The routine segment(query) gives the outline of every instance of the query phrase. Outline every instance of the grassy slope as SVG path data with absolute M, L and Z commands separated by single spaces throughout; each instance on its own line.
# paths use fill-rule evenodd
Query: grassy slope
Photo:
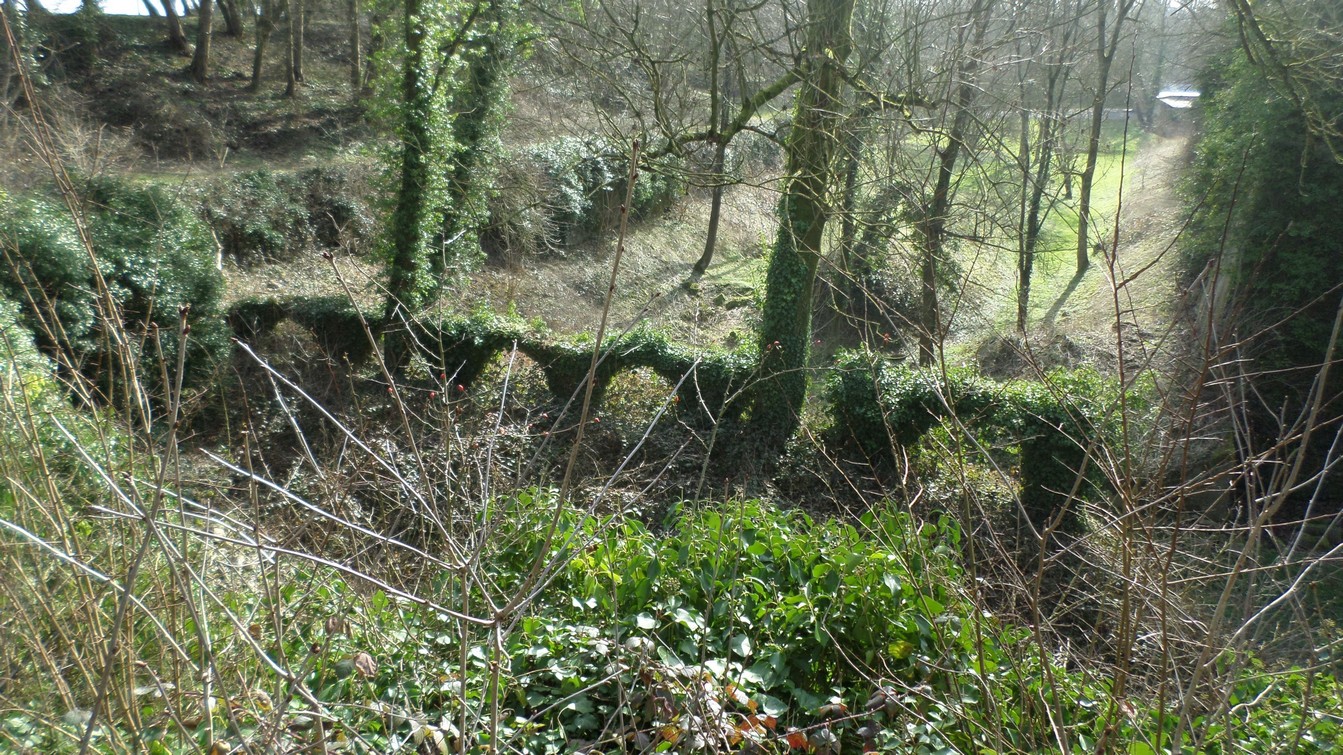
M 1139 340 L 1128 339 L 1130 347 L 1154 347 L 1164 340 L 1174 297 L 1174 255 L 1170 248 L 1177 237 L 1184 215 L 1175 189 L 1187 137 L 1130 132 L 1126 148 L 1122 132 L 1116 125 L 1099 158 L 1093 194 L 1093 227 L 1105 236 L 1107 248 L 1113 246 L 1119 216 L 1118 255 L 1092 255 L 1092 264 L 1080 277 L 1076 271 L 1077 200 L 1059 200 L 1047 216 L 1032 279 L 1028 343 L 1039 347 L 1065 339 L 1082 349 L 1083 358 L 1105 369 L 1113 366 L 1116 352 L 1116 300 L 1126 335 L 1141 335 Z M 949 352 L 955 362 L 972 362 L 979 347 L 995 338 L 1015 334 L 1016 300 L 1015 251 L 1003 249 L 961 263 L 974 266 L 975 306 L 962 308 Z

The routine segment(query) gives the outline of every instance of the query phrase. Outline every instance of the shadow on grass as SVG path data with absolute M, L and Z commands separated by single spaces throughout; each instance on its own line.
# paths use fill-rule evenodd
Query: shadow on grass
M 1064 290 L 1050 308 L 1043 319 L 1044 324 L 1052 327 L 1057 316 L 1062 307 L 1074 292 L 1085 275 L 1085 270 L 1079 270 L 1073 276 Z

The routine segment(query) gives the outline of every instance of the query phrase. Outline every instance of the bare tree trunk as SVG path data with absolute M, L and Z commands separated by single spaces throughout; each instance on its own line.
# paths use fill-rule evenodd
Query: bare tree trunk
M 192 78 L 198 83 L 204 84 L 208 77 L 210 49 L 212 36 L 213 4 L 212 0 L 202 0 L 199 12 L 199 18 L 196 47 L 191 68 Z
M 179 18 L 173 6 L 173 0 L 162 0 L 162 5 L 164 9 L 168 33 L 169 42 L 174 51 L 183 55 L 190 55 L 192 51 L 186 38 Z
M 942 333 L 937 286 L 938 266 L 944 253 L 946 228 L 951 201 L 951 186 L 959 156 L 973 118 L 970 109 L 977 93 L 977 85 L 974 79 L 978 64 L 975 56 L 982 45 L 993 0 L 978 0 L 970 12 L 974 22 L 974 38 L 968 49 L 961 52 L 958 76 L 959 84 L 951 129 L 947 137 L 947 144 L 939 150 L 938 173 L 932 196 L 915 227 L 922 251 L 921 270 L 921 297 L 919 317 L 919 361 L 922 366 L 933 365 Z
M 275 27 L 275 17 L 280 12 L 281 6 L 279 0 L 260 0 L 260 14 L 257 20 L 255 30 L 255 46 L 251 80 L 248 91 L 255 92 L 259 91 L 263 75 L 265 54 L 270 37 Z
M 370 42 L 364 60 L 364 68 L 362 82 L 362 86 L 365 90 L 371 87 L 377 75 L 377 65 L 379 54 L 387 45 L 382 33 L 383 21 L 375 4 L 370 10 Z
M 353 96 L 358 99 L 362 91 L 362 71 L 363 67 L 362 56 L 359 8 L 359 0 L 348 0 L 349 50 L 351 60 L 350 77 L 350 83 Z
M 1098 4 L 1097 17 L 1097 75 L 1091 110 L 1091 119 L 1085 165 L 1080 177 L 1078 212 L 1077 271 L 1082 272 L 1089 268 L 1091 198 L 1100 143 L 1106 97 L 1109 91 L 1109 77 L 1124 24 L 1137 0 L 1119 0 L 1113 28 L 1107 33 L 1107 26 L 1109 5 L 1103 0 Z
M 147 11 L 149 16 L 155 18 L 159 17 L 159 12 L 151 0 L 142 0 L 143 4 Z
M 236 0 L 218 0 L 219 11 L 225 22 L 225 34 L 230 37 L 240 38 L 244 32 L 244 24 L 242 14 Z
M 711 170 L 714 177 L 711 199 L 710 215 L 707 224 L 705 245 L 701 255 L 692 268 L 692 275 L 697 277 L 703 275 L 711 263 L 714 256 L 721 215 L 722 202 L 725 186 L 723 180 L 725 166 L 726 140 L 720 139 L 716 145 Z
M 306 28 L 306 0 L 291 0 L 291 12 L 296 10 L 297 18 L 294 25 L 295 43 L 293 57 L 293 75 L 294 81 L 301 85 L 305 80 L 303 71 L 304 49 L 304 40 Z
M 1077 247 L 1076 253 L 1077 271 L 1082 272 L 1088 268 L 1091 245 L 1090 215 L 1091 201 L 1103 122 L 1105 95 L 1102 90 L 1093 97 L 1084 167 L 1080 175 L 1078 200 Z M 1102 78 L 1108 77 L 1108 70 L 1100 76 Z M 1108 69 L 1108 63 L 1104 68 Z
M 723 179 L 727 142 L 722 133 L 727 124 L 727 107 L 723 100 L 721 57 L 722 47 L 720 32 L 713 0 L 706 0 L 706 20 L 710 38 L 710 122 L 715 143 L 715 148 L 711 171 L 714 183 L 712 190 L 710 214 L 707 225 L 705 246 L 701 255 L 692 268 L 692 277 L 702 276 L 712 262 L 720 220 L 723 191 Z
M 1068 29 L 1061 42 L 1061 49 L 1045 76 L 1045 106 L 1041 112 L 1041 121 L 1035 129 L 1038 133 L 1032 154 L 1030 142 L 1031 125 L 1028 112 L 1023 105 L 1021 130 L 1023 185 L 1022 189 L 1023 213 L 1021 220 L 1018 265 L 1017 328 L 1020 333 L 1026 333 L 1033 264 L 1043 224 L 1043 204 L 1057 150 L 1057 142 L 1066 117 L 1063 104 L 1068 75 L 1067 51 L 1072 37 L 1072 29 Z
M 290 0 L 286 17 L 286 39 L 287 43 L 286 56 L 286 82 L 285 97 L 292 97 L 296 96 L 299 83 L 297 72 L 296 56 L 298 51 L 296 45 L 297 41 L 298 23 L 296 8 L 296 0 Z

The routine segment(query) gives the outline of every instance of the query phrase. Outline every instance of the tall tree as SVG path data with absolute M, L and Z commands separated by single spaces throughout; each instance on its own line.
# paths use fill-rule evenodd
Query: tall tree
M 399 180 L 389 231 L 389 281 L 384 309 L 384 355 L 391 368 L 400 369 L 410 354 L 410 341 L 403 325 L 420 310 L 438 285 L 440 277 L 458 261 L 475 255 L 461 239 L 474 231 L 471 221 L 482 216 L 478 187 L 488 174 L 482 168 L 494 133 L 506 77 L 516 50 L 515 0 L 478 0 L 455 8 L 456 13 L 429 13 L 422 0 L 406 0 L 401 21 L 404 46 L 400 80 L 396 99 L 398 135 L 400 139 Z
M 300 75 L 301 71 L 302 40 L 301 36 L 302 20 L 302 6 L 303 0 L 287 0 L 286 7 L 286 63 L 285 67 L 286 75 L 285 97 L 295 97 L 302 80 Z
M 1084 167 L 1079 177 L 1078 211 L 1077 270 L 1082 273 L 1090 266 L 1089 255 L 1092 245 L 1090 223 L 1092 194 L 1104 119 L 1106 101 L 1111 91 L 1111 73 L 1126 24 L 1139 0 L 1098 0 L 1095 13 L 1095 69 Z
M 225 24 L 225 34 L 230 37 L 239 38 L 244 34 L 243 10 L 239 6 L 239 0 L 217 0 L 219 10 Z M 250 0 L 246 6 L 250 8 Z
M 213 29 L 213 0 L 201 0 L 198 19 L 197 42 L 191 68 L 191 76 L 197 83 L 204 83 L 208 77 L 212 35 Z
M 698 276 L 706 272 L 714 257 L 726 183 L 726 157 L 730 139 L 725 133 L 730 123 L 729 117 L 730 109 L 726 99 L 731 95 L 733 78 L 742 79 L 740 58 L 736 54 L 734 31 L 732 27 L 735 16 L 732 0 L 726 0 L 727 8 L 718 7 L 725 0 L 706 0 L 705 18 L 709 36 L 709 89 L 710 105 L 708 121 L 711 133 L 707 141 L 712 145 L 713 155 L 710 168 L 711 192 L 710 215 L 706 225 L 705 242 L 701 255 L 692 268 L 692 274 Z M 725 58 L 730 51 L 733 64 L 731 71 Z M 744 86 L 737 86 L 737 90 L 744 90 Z
M 1020 172 L 1020 204 L 1018 229 L 1016 329 L 1023 334 L 1027 329 L 1032 273 L 1047 210 L 1045 202 L 1061 135 L 1067 120 L 1065 93 L 1075 53 L 1073 42 L 1079 27 L 1079 18 L 1071 2 L 1047 2 L 1037 30 L 1022 36 L 1030 49 L 1022 50 L 1019 46 L 1018 65 L 1019 85 L 1021 92 L 1019 135 L 1017 162 Z
M 400 138 L 399 181 L 390 227 L 391 256 L 387 299 L 383 318 L 390 328 L 386 343 L 386 359 L 398 370 L 409 356 L 407 336 L 397 327 L 417 311 L 423 302 L 426 283 L 426 249 L 432 215 L 431 184 L 433 101 L 426 61 L 429 54 L 426 23 L 421 7 L 424 0 L 404 0 L 402 23 L 404 53 L 401 81 L 399 134 Z
M 291 58 L 291 64 L 293 68 L 293 80 L 299 84 L 305 83 L 304 65 L 305 53 L 305 41 L 307 21 L 307 0 L 290 0 L 290 12 L 296 14 L 296 20 L 292 21 L 294 38 L 294 46 Z
M 350 83 L 352 94 L 357 100 L 363 90 L 363 80 L 362 41 L 360 25 L 359 0 L 347 0 L 347 19 L 349 39 L 348 43 L 350 59 Z
M 700 5 L 653 0 L 596 0 L 597 13 L 581 4 L 537 8 L 538 12 L 561 28 L 564 59 L 547 63 L 567 70 L 579 86 L 586 85 L 598 115 L 607 119 L 605 130 L 622 142 L 645 137 L 647 159 L 654 162 L 669 156 L 683 156 L 695 147 L 708 148 L 708 169 L 695 168 L 699 161 L 693 158 L 682 163 L 691 170 L 691 180 L 711 189 L 710 212 L 702 253 L 693 267 L 694 276 L 703 273 L 712 262 L 721 218 L 724 187 L 733 181 L 726 166 L 729 146 L 739 133 L 750 128 L 759 112 L 798 80 L 799 71 L 774 48 L 798 44 L 796 30 L 779 11 L 788 5 L 707 0 Z
M 453 142 L 447 179 L 442 236 L 443 242 L 431 261 L 431 272 L 440 282 L 454 263 L 472 261 L 479 251 L 479 229 L 489 219 L 484 197 L 492 175 L 492 158 L 498 150 L 498 132 L 501 116 L 507 100 L 507 83 L 516 56 L 519 33 L 520 11 L 517 0 L 483 0 L 472 39 L 461 47 L 467 62 L 460 83 L 451 97 Z
M 966 147 L 970 129 L 974 122 L 973 104 L 979 90 L 976 74 L 994 0 L 975 0 L 970 10 L 970 29 L 958 32 L 962 37 L 958 45 L 962 52 L 957 57 L 954 80 L 956 87 L 951 109 L 951 125 L 936 151 L 936 174 L 931 193 L 924 201 L 915 220 L 915 234 L 920 256 L 921 290 L 918 327 L 919 363 L 925 366 L 934 364 L 943 331 L 938 294 L 939 266 L 943 263 L 957 163 Z M 967 32 L 972 39 L 963 39 Z
M 258 13 L 255 25 L 255 40 L 251 80 L 248 89 L 252 92 L 259 91 L 263 77 L 265 56 L 270 38 L 276 27 L 278 18 L 284 13 L 287 5 L 286 0 L 260 0 L 258 6 Z
M 192 50 L 183 30 L 179 16 L 173 6 L 173 0 L 161 0 L 164 12 L 170 46 L 180 55 L 190 55 Z
M 778 208 L 779 223 L 767 270 L 765 300 L 759 341 L 761 383 L 757 386 L 751 420 L 764 443 L 780 446 L 797 428 L 805 399 L 811 339 L 813 286 L 821 257 L 825 226 L 830 212 L 830 192 L 834 187 L 845 81 L 844 67 L 852 49 L 851 24 L 855 0 L 808 0 L 807 25 L 800 63 L 801 80 L 795 102 L 793 122 L 785 147 L 785 180 Z

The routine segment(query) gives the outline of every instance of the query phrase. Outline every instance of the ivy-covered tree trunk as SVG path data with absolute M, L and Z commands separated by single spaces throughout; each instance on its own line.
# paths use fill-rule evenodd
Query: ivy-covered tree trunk
M 829 210 L 827 195 L 835 179 L 835 159 L 838 149 L 844 79 L 842 67 L 852 48 L 850 28 L 855 0 L 808 0 L 808 21 L 801 87 L 797 95 L 793 125 L 785 147 L 787 176 L 779 206 L 779 225 L 768 268 L 764 309 L 760 336 L 761 382 L 756 391 L 751 418 L 759 439 L 768 446 L 780 446 L 798 426 L 807 388 L 807 368 L 811 334 L 812 290 L 822 250 L 823 233 Z
M 424 263 L 428 221 L 432 214 L 430 206 L 430 159 L 432 116 L 432 91 L 425 75 L 426 28 L 422 8 L 423 0 L 405 0 L 403 16 L 405 48 L 401 92 L 401 126 L 400 181 L 390 226 L 391 255 L 387 298 L 384 311 L 384 322 L 388 330 L 385 340 L 385 357 L 390 368 L 400 369 L 409 357 L 409 340 L 404 321 L 421 306 L 426 285 Z
M 463 84 L 454 97 L 453 133 L 455 144 L 447 187 L 447 205 L 443 228 L 444 242 L 432 261 L 432 271 L 437 279 L 447 275 L 452 264 L 471 259 L 479 253 L 478 229 L 488 220 L 484 189 L 489 183 L 491 157 L 497 152 L 499 127 L 507 96 L 508 78 L 516 53 L 520 9 L 517 0 L 487 0 L 475 23 L 482 32 L 465 52 L 469 59 Z

